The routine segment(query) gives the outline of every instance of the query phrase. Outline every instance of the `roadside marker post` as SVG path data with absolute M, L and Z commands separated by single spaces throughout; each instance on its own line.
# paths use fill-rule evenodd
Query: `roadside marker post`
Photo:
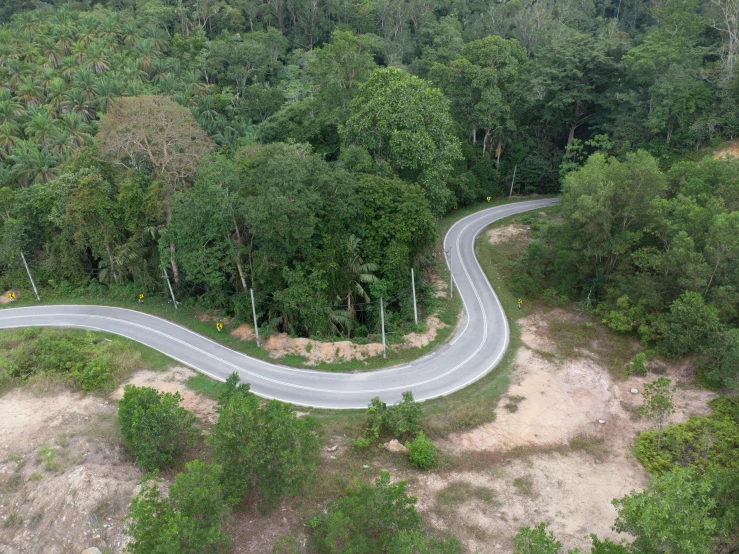
M 27 263 L 24 255 L 22 251 L 20 253 L 25 267 L 29 277 L 33 289 L 38 301 L 40 301 L 40 298 L 34 281 L 29 267 Z
M 383 358 L 386 358 L 386 348 L 385 335 L 384 316 L 384 312 L 383 297 L 380 298 L 381 316 L 381 326 L 382 340 Z
M 253 316 L 254 326 L 256 338 L 256 342 L 258 347 L 260 346 L 260 342 L 258 328 L 255 308 L 254 297 L 254 293 L 253 288 L 250 288 L 251 299 Z
M 414 320 L 416 325 L 418 325 L 418 317 L 417 310 L 416 293 L 414 275 L 414 270 L 415 269 L 411 268 L 412 288 L 413 297 L 414 315 Z

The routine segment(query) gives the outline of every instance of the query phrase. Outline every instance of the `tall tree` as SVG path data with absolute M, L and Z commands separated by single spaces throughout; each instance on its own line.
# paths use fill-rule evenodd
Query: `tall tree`
M 368 150 L 377 160 L 389 163 L 395 171 L 405 177 L 418 182 L 425 188 L 434 213 L 441 214 L 452 201 L 450 192 L 444 182 L 453 162 L 461 157 L 458 141 L 452 132 L 448 101 L 438 89 L 433 88 L 425 81 L 396 68 L 376 69 L 361 87 L 351 104 L 351 116 L 340 130 L 345 144 L 355 144 Z
M 200 159 L 212 150 L 211 140 L 200 129 L 189 110 L 164 97 L 153 96 L 121 97 L 102 119 L 97 138 L 98 147 L 102 155 L 112 162 L 137 170 L 148 169 L 164 182 L 163 201 L 166 221 L 171 219 L 171 201 L 177 191 L 182 189 L 195 175 Z M 170 261 L 176 282 L 179 282 L 179 270 L 175 260 L 175 244 L 170 243 Z
M 572 144 L 577 129 L 594 116 L 599 96 L 608 86 L 609 71 L 614 67 L 614 63 L 605 50 L 603 42 L 591 36 L 573 31 L 565 34 L 558 39 L 537 58 L 538 66 L 538 74 L 533 81 L 542 100 L 544 118 L 552 122 L 562 124 L 568 129 L 567 145 Z

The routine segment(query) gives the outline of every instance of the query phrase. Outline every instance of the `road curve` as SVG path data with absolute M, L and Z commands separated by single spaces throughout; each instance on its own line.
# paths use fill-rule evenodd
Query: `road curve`
M 492 207 L 463 218 L 452 226 L 444 240 L 445 249 L 452 251 L 452 270 L 457 289 L 463 301 L 466 319 L 453 338 L 433 352 L 408 364 L 371 372 L 341 373 L 291 368 L 252 358 L 228 348 L 183 327 L 163 319 L 133 310 L 112 307 L 83 305 L 55 305 L 0 309 L 0 328 L 13 328 L 34 326 L 81 328 L 108 332 L 129 338 L 157 350 L 178 361 L 218 380 L 223 380 L 235 370 L 243 381 L 251 383 L 251 390 L 260 396 L 306 406 L 336 409 L 365 408 L 372 397 L 378 396 L 387 403 L 398 401 L 403 391 L 412 390 L 416 400 L 424 400 L 449 394 L 470 384 L 487 374 L 501 359 L 509 343 L 509 327 L 501 305 L 475 257 L 474 244 L 476 236 L 492 222 L 519 213 L 552 205 L 557 199 L 542 199 Z

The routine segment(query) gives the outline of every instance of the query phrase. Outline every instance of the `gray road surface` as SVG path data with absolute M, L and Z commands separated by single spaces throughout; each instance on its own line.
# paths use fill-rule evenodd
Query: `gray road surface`
M 430 354 L 408 364 L 371 372 L 339 373 L 290 368 L 255 359 L 230 349 L 185 328 L 160 318 L 133 310 L 111 307 L 83 305 L 56 305 L 0 309 L 0 328 L 39 326 L 81 328 L 108 332 L 129 338 L 157 350 L 178 361 L 218 380 L 223 380 L 235 370 L 243 381 L 251 383 L 251 390 L 260 396 L 306 406 L 338 409 L 365 408 L 372 397 L 378 396 L 387 403 L 396 402 L 404 391 L 411 390 L 418 401 L 446 395 L 468 385 L 486 375 L 501 359 L 509 343 L 509 328 L 503 309 L 475 257 L 474 242 L 476 236 L 492 222 L 511 215 L 552 205 L 557 199 L 543 199 L 492 207 L 463 218 L 450 229 L 444 240 L 445 250 L 452 249 L 452 269 L 457 290 L 463 301 L 466 318 L 452 339 Z

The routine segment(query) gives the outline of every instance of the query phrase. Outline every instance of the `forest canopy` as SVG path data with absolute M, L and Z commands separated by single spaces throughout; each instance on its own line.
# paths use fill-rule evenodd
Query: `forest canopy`
M 702 305 L 715 329 L 705 331 L 726 349 L 703 353 L 713 371 L 736 353 L 736 214 L 733 163 L 716 161 L 696 162 L 701 149 L 734 138 L 739 128 L 739 90 L 735 66 L 739 15 L 736 1 L 579 0 L 493 3 L 464 0 L 291 1 L 285 0 L 138 0 L 51 2 L 40 0 L 8 0 L 0 10 L 0 182 L 0 286 L 17 286 L 24 276 L 19 252 L 23 251 L 41 286 L 66 291 L 164 292 L 168 275 L 179 299 L 244 317 L 252 309 L 247 289 L 254 288 L 260 325 L 305 336 L 363 336 L 377 331 L 379 297 L 386 299 L 389 330 L 411 320 L 409 273 L 432 267 L 436 237 L 434 219 L 457 207 L 508 194 L 514 173 L 516 193 L 562 193 L 566 223 L 528 254 L 541 288 L 576 297 L 585 290 L 614 328 L 660 341 L 677 329 L 681 304 Z M 692 342 L 664 346 L 673 353 L 697 352 Z

